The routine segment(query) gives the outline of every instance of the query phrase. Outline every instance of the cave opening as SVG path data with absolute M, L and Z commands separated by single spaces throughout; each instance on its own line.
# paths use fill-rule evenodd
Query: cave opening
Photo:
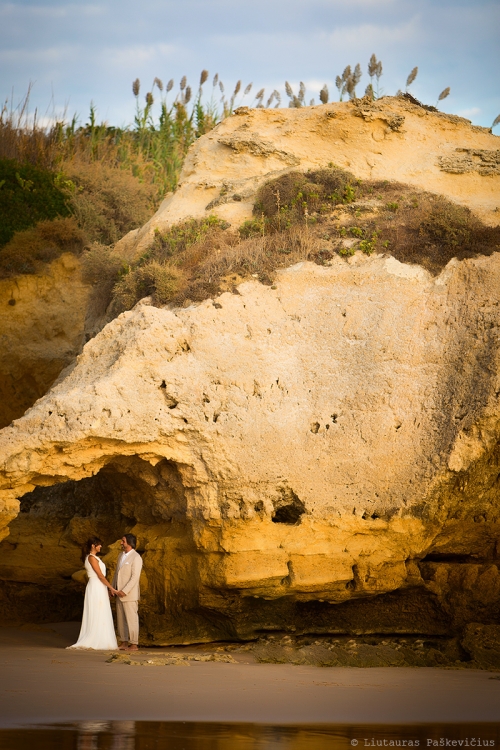
M 274 512 L 271 518 L 272 522 L 279 524 L 295 525 L 299 524 L 302 516 L 306 511 L 305 505 L 293 490 L 288 488 L 281 488 L 279 499 L 274 502 Z
M 49 486 L 39 486 L 21 498 L 19 515 L 10 525 L 10 534 L 0 544 L 0 622 L 4 624 L 66 621 L 80 618 L 83 605 L 84 581 L 80 556 L 81 546 L 89 536 L 98 535 L 103 541 L 103 555 L 116 556 L 118 548 L 117 541 L 126 533 L 132 530 L 160 527 L 169 523 L 169 532 L 178 537 L 186 534 L 186 499 L 181 474 L 177 465 L 164 459 L 154 466 L 137 456 L 112 458 L 96 475 L 76 481 L 72 480 Z M 138 532 L 138 552 L 144 554 L 146 538 Z

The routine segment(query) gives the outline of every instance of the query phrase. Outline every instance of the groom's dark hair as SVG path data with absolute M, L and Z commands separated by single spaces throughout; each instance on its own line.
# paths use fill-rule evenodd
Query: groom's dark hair
M 132 547 L 135 551 L 137 544 L 137 538 L 134 534 L 128 533 L 123 535 L 126 540 L 128 545 Z

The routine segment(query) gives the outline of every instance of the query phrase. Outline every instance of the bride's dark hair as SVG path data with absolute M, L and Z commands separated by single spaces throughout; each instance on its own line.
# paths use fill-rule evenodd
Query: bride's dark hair
M 96 536 L 91 536 L 82 546 L 82 550 L 81 559 L 83 563 L 84 563 L 87 556 L 90 552 L 92 547 L 93 546 L 97 547 L 98 545 L 102 545 L 102 541 Z

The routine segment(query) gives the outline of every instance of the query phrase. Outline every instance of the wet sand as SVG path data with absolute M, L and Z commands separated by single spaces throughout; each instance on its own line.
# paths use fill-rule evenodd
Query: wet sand
M 245 722 L 283 724 L 391 724 L 478 722 L 500 721 L 500 676 L 498 672 L 425 668 L 327 668 L 273 664 L 254 664 L 250 656 L 237 656 L 237 663 L 191 662 L 189 666 L 131 666 L 121 663 L 106 663 L 109 653 L 68 651 L 64 648 L 76 640 L 78 624 L 67 623 L 37 628 L 0 628 L 0 727 L 37 723 L 73 722 L 90 720 L 127 721 Z

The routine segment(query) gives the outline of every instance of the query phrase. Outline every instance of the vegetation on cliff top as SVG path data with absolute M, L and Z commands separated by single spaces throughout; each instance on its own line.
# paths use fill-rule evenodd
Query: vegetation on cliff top
M 337 256 L 347 259 L 358 250 L 367 255 L 378 252 L 390 255 L 403 262 L 419 264 L 433 274 L 438 274 L 453 257 L 461 259 L 490 254 L 500 247 L 500 227 L 487 227 L 467 209 L 438 196 L 388 181 L 362 181 L 345 171 L 330 164 L 327 168 L 304 173 L 290 172 L 263 185 L 257 194 L 253 220 L 245 222 L 237 231 L 213 215 L 201 220 L 190 219 L 163 232 L 157 230 L 149 249 L 139 258 L 130 264 L 108 248 L 96 244 L 83 258 L 86 279 L 94 284 L 107 304 L 112 300 L 115 314 L 131 307 L 142 298 L 150 296 L 154 304 L 187 305 L 233 290 L 244 278 L 257 278 L 263 283 L 272 285 L 277 271 L 306 259 L 325 266 Z
M 189 145 L 246 102 L 257 108 L 281 107 L 281 94 L 275 90 L 267 97 L 263 88 L 254 95 L 252 82 L 245 87 L 238 81 L 231 95 L 226 94 L 223 82 L 215 74 L 208 99 L 202 96 L 210 74 L 202 70 L 197 88 L 189 86 L 185 76 L 181 79 L 178 92 L 173 94 L 174 80 L 165 84 L 157 77 L 143 98 L 138 78 L 131 84 L 136 106 L 133 126 L 120 128 L 97 122 L 96 110 L 92 104 L 86 125 L 78 126 L 75 116 L 71 122 L 55 121 L 47 128 L 29 114 L 29 92 L 18 108 L 5 105 L 0 114 L 0 211 L 3 219 L 0 234 L 0 277 L 34 272 L 64 251 L 78 252 L 97 243 L 109 247 L 130 230 L 142 226 L 152 214 L 167 191 L 174 190 Z M 233 267 L 249 268 L 268 279 L 272 271 L 297 259 L 332 252 L 313 244 L 321 239 L 312 229 L 313 222 L 325 219 L 325 202 L 334 200 L 335 189 L 310 176 L 298 190 L 305 198 L 294 197 L 294 205 L 288 205 L 285 194 L 292 181 L 301 180 L 292 174 L 277 189 L 281 194 L 277 229 L 268 210 L 273 198 L 262 193 L 255 220 L 246 224 L 235 236 L 209 223 L 211 241 L 221 245 L 208 270 L 201 274 L 198 292 L 191 288 L 191 299 L 217 288 L 219 272 L 212 269 L 213 264 L 231 273 Z M 153 293 L 156 300 L 177 299 L 192 273 L 193 259 L 185 261 L 191 270 L 180 272 L 181 261 L 168 260 L 170 270 L 165 272 L 166 255 L 158 249 L 161 242 L 158 237 L 154 249 L 132 269 L 114 259 L 108 266 L 119 267 L 120 278 L 114 295 L 125 307 L 138 297 Z M 336 78 L 339 100 L 356 98 L 362 74 L 360 65 L 348 66 Z M 343 230 L 359 237 L 359 248 L 367 253 L 392 241 L 389 236 L 382 238 L 379 227 L 350 227 Z M 380 84 L 383 64 L 372 54 L 367 68 L 370 81 L 364 94 L 373 100 L 384 94 Z M 284 83 L 289 107 L 306 106 L 306 86 L 301 82 L 296 93 L 288 82 Z M 409 91 L 419 72 L 415 66 L 406 79 L 405 95 L 415 102 Z M 304 227 L 291 229 L 301 205 L 304 209 Z M 294 250 L 276 249 L 276 230 Z M 228 259 L 242 252 L 258 256 L 260 261 Z M 328 103 L 330 96 L 326 84 L 319 94 L 320 103 Z M 450 94 L 447 87 L 438 97 L 436 104 Z M 206 238 L 200 258 L 208 251 L 209 242 Z M 343 255 L 352 251 L 344 242 Z M 354 190 L 354 177 L 346 190 Z M 267 249 L 256 250 L 259 243 Z M 89 256 L 95 258 L 95 246 Z M 111 284 L 108 272 L 106 285 Z

